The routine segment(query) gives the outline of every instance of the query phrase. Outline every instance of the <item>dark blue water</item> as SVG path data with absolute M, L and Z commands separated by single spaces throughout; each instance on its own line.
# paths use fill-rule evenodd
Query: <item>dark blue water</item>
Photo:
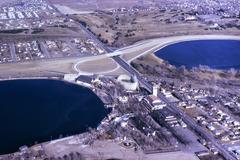
M 155 53 L 158 57 L 164 60 L 177 67 L 184 65 L 185 67 L 190 69 L 194 67 L 199 67 L 197 66 L 202 65 L 207 66 L 214 69 L 229 69 L 231 68 L 240 69 L 240 41 L 230 40 L 201 40 L 197 41 L 193 41 L 183 42 L 171 45 L 164 48 L 160 50 Z
M 104 105 L 100 99 L 89 89 L 61 81 L 47 80 L 17 80 L 13 81 L 4 81 L 0 82 L 0 154 L 2 154 L 17 151 L 20 146 L 25 145 L 32 145 L 36 142 L 41 142 L 59 138 L 59 135 L 67 136 L 84 132 L 90 127 L 96 127 L 109 112 L 104 107 Z

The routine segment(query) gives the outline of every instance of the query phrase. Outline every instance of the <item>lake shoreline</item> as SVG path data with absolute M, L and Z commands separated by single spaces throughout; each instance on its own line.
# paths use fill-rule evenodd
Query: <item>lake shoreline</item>
M 240 63 L 236 60 L 240 58 L 239 49 L 240 40 L 194 40 L 190 41 L 176 43 L 167 46 L 155 52 L 154 53 L 155 57 L 163 60 L 176 67 L 184 66 L 189 69 L 196 68 L 209 68 L 215 70 L 228 70 L 232 68 L 239 70 Z
M 67 136 L 86 133 L 88 132 L 88 127 L 92 127 L 97 128 L 109 113 L 101 99 L 89 88 L 74 83 L 70 83 L 64 80 L 60 80 L 55 77 L 51 79 L 46 79 L 42 77 L 37 79 L 32 77 L 29 79 L 15 79 L 1 80 L 1 96 L 6 100 L 1 102 L 4 110 L 2 118 L 7 117 L 10 113 L 14 116 L 7 121 L 7 126 L 11 126 L 11 132 L 13 133 L 17 132 L 18 135 L 11 139 L 14 144 L 8 143 L 3 149 L 1 154 L 7 153 L 8 147 L 10 152 L 12 152 L 15 145 L 17 146 L 16 151 L 22 146 L 26 144 L 32 146 L 35 142 L 44 143 L 49 140 L 61 138 Z M 75 115 L 78 113 L 83 113 L 81 110 L 85 110 L 84 111 L 84 115 L 93 114 L 95 109 L 100 117 L 95 116 L 96 121 L 87 117 Z M 2 137 L 12 137 L 8 130 L 4 130 L 4 125 L 2 124 L 4 131 Z M 84 96 L 85 98 L 81 102 L 77 102 L 79 96 Z M 13 125 L 20 126 L 22 126 L 15 122 L 23 124 L 28 128 L 20 127 L 16 127 Z M 81 118 L 80 123 L 75 123 L 74 120 Z M 14 108 L 19 109 L 19 105 L 22 106 L 20 112 L 15 110 Z M 15 101 L 9 101 L 8 98 L 11 93 L 11 98 Z M 31 103 L 34 103 L 34 108 L 29 108 Z M 25 137 L 29 138 L 23 143 L 21 142 Z M 48 121 L 52 123 L 45 125 L 44 121 Z M 36 132 L 34 128 L 38 127 L 40 130 Z M 9 142 L 8 138 L 1 143 Z M 56 113 L 53 113 L 56 107 L 58 108 Z M 89 100 L 95 96 L 96 100 Z M 103 108 L 98 107 L 100 102 Z M 44 119 L 42 119 L 40 115 L 44 115 Z M 27 136 L 27 133 L 31 133 L 31 136 Z M 39 134 L 39 138 L 35 139 L 35 137 Z M 36 135 L 31 132 L 33 132 L 39 133 Z M 14 88 L 14 93 L 12 96 L 12 91 Z M 36 113 L 31 113 L 33 109 Z M 25 113 L 29 113 L 27 117 L 26 117 Z M 42 113 L 47 111 L 49 114 Z M 63 137 L 56 138 L 61 135 Z M 63 113 L 62 109 L 66 110 Z M 36 102 L 35 100 L 39 101 L 40 103 Z M 55 119 L 53 115 L 57 116 Z M 21 105 L 21 101 L 24 103 Z M 47 107 L 49 109 L 43 109 Z M 67 125 L 69 123 L 72 125 Z M 84 130 L 82 129 L 86 126 Z M 36 127 L 35 124 L 38 124 Z M 53 125 L 53 127 L 49 126 Z M 17 129 L 21 129 L 21 131 Z M 79 107 L 84 106 L 86 107 Z M 45 128 L 47 129 L 40 129 Z

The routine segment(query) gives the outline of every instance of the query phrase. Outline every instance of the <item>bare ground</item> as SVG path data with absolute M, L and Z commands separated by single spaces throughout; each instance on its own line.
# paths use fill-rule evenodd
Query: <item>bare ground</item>
M 223 34 L 240 35 L 240 30 L 236 28 L 228 28 L 221 30 L 215 30 L 209 29 L 210 25 L 197 21 L 188 22 L 186 21 L 181 21 L 178 19 L 182 14 L 186 14 L 182 11 L 172 12 L 168 11 L 164 12 L 157 11 L 141 12 L 135 12 L 117 13 L 113 14 L 109 12 L 105 11 L 103 12 L 98 12 L 89 14 L 79 15 L 75 15 L 78 19 L 86 23 L 92 32 L 97 36 L 105 43 L 111 46 L 119 47 L 122 46 L 127 46 L 133 44 L 138 41 L 147 39 L 173 36 L 186 35 L 191 35 L 214 34 Z
M 49 60 L 41 61 L 33 61 L 29 62 L 19 63 L 0 64 L 0 78 L 13 78 L 36 77 L 40 77 L 47 76 L 45 77 L 52 76 L 62 76 L 65 74 L 72 73 L 76 73 L 73 69 L 72 67 L 74 63 L 75 63 L 79 60 L 76 58 L 72 58 L 68 59 Z

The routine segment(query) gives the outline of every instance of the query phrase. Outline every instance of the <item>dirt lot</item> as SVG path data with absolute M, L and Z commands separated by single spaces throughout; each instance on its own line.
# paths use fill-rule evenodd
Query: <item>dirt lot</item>
M 190 21 L 180 20 L 181 18 L 190 16 L 185 13 L 188 11 L 164 11 L 154 10 L 146 12 L 142 11 L 136 12 L 115 13 L 107 12 L 107 11 L 88 14 L 80 15 L 76 15 L 79 19 L 87 24 L 92 32 L 101 39 L 101 40 L 109 45 L 117 47 L 122 46 L 126 46 L 134 43 L 138 41 L 146 39 L 173 36 L 195 34 L 193 35 L 206 34 L 227 34 L 231 32 L 231 34 L 240 35 L 240 30 L 236 28 L 229 28 L 222 30 L 215 30 L 209 28 L 210 25 L 203 23 L 199 21 Z
M 91 145 L 81 145 L 81 143 L 79 143 L 79 139 L 76 137 L 72 137 L 74 138 L 67 138 L 69 139 L 44 144 L 44 148 L 49 156 L 53 156 L 57 157 L 73 151 L 83 153 L 84 157 L 88 160 L 112 159 L 125 160 L 134 160 L 138 159 L 151 160 L 164 160 L 166 159 L 171 160 L 175 160 L 179 159 L 180 156 L 182 160 L 199 160 L 195 155 L 191 153 L 177 152 L 162 153 L 150 154 L 145 154 L 140 150 L 134 151 L 132 148 L 128 149 L 121 146 L 116 142 L 111 140 L 105 141 L 96 141 Z

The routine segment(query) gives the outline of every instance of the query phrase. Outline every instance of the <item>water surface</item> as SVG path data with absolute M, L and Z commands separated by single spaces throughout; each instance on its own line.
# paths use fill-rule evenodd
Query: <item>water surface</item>
M 64 136 L 76 134 L 84 132 L 90 127 L 96 127 L 108 113 L 100 99 L 89 89 L 61 81 L 49 80 L 16 80 L 12 81 L 0 81 L 0 124 L 1 128 L 0 133 L 0 154 L 3 154 L 17 151 L 20 146 L 25 145 L 32 145 L 36 142 L 41 142 L 59 138 L 60 135 Z
M 229 69 L 231 68 L 240 69 L 240 41 L 232 40 L 200 40 L 196 41 L 192 41 L 182 42 L 171 45 L 168 46 L 156 52 L 155 55 L 164 60 L 177 67 L 184 65 L 187 68 L 199 67 L 200 65 L 204 65 L 214 69 Z

